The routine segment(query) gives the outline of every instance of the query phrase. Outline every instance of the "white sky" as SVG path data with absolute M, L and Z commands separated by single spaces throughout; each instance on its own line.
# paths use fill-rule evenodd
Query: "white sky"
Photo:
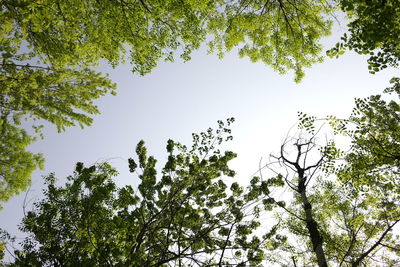
M 240 59 L 236 53 L 230 53 L 221 61 L 214 55 L 206 55 L 206 50 L 202 49 L 192 55 L 192 60 L 188 62 L 162 63 L 149 75 L 142 77 L 132 75 L 129 65 L 114 68 L 102 67 L 102 71 L 110 73 L 110 77 L 118 84 L 118 96 L 104 96 L 98 103 L 102 114 L 97 116 L 92 126 L 82 130 L 78 127 L 68 129 L 65 133 L 59 134 L 54 127 L 46 127 L 45 132 L 45 139 L 38 141 L 31 146 L 31 151 L 43 153 L 46 159 L 46 170 L 34 172 L 32 187 L 27 199 L 32 200 L 41 198 L 42 176 L 54 171 L 60 180 L 64 181 L 66 176 L 71 174 L 77 161 L 81 161 L 88 165 L 107 159 L 121 172 L 118 183 L 132 183 L 134 178 L 128 173 L 127 158 L 133 156 L 135 147 L 139 140 L 145 139 L 150 154 L 155 155 L 161 165 L 166 158 L 165 145 L 170 138 L 190 145 L 192 132 L 199 132 L 211 127 L 216 127 L 216 121 L 232 117 L 236 118 L 233 128 L 234 139 L 227 147 L 238 154 L 232 165 L 239 175 L 235 178 L 245 182 L 257 170 L 259 159 L 278 149 L 289 128 L 297 121 L 297 111 L 323 116 L 329 114 L 345 117 L 349 114 L 353 106 L 353 97 L 363 97 L 380 93 L 389 83 L 389 79 L 398 73 L 394 70 L 386 70 L 374 75 L 368 73 L 366 58 L 349 52 L 338 59 L 326 59 L 325 63 L 317 65 L 306 71 L 306 78 L 299 84 L 294 83 L 292 74 L 281 76 L 273 72 L 271 68 L 260 63 L 252 63 L 247 59 Z M 23 236 L 16 229 L 22 217 L 24 193 L 5 204 L 1 213 L 0 227 L 19 237 Z M 328 45 L 339 39 L 337 35 L 325 41 Z

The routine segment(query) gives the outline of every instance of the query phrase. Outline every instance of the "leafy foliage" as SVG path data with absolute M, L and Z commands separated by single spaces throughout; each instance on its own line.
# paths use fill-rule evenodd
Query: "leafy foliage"
M 393 86 L 386 89 L 385 93 L 395 93 L 395 97 L 387 101 L 380 95 L 374 95 L 364 99 L 356 99 L 356 105 L 350 118 L 346 121 L 347 127 L 343 133 L 352 139 L 351 150 L 345 157 L 346 164 L 338 170 L 338 177 L 340 182 L 347 185 L 353 193 L 352 204 L 360 208 L 349 217 L 354 223 L 350 226 L 354 233 L 355 229 L 360 229 L 358 234 L 367 236 L 371 251 L 363 251 L 362 258 L 369 257 L 367 252 L 372 253 L 373 251 L 385 249 L 393 252 L 381 257 L 385 265 L 399 264 L 400 249 L 398 237 L 394 236 L 391 231 L 400 220 L 400 190 L 398 178 L 400 163 L 400 152 L 399 148 L 400 142 L 400 108 L 397 100 L 400 94 L 398 77 L 391 80 Z M 397 253 L 397 257 L 393 258 L 393 253 Z M 362 247 L 367 247 L 364 243 Z
M 296 79 L 301 79 L 303 67 L 307 67 L 320 60 L 319 54 L 321 50 L 318 39 L 329 34 L 330 23 L 324 16 L 333 12 L 333 3 L 323 0 L 290 1 L 284 0 L 267 2 L 254 0 L 248 1 L 203 1 L 193 0 L 181 2 L 169 1 L 76 1 L 72 2 L 61 1 L 57 2 L 47 0 L 39 2 L 29 1 L 4 1 L 2 12 L 3 38 L 7 39 L 26 40 L 36 56 L 41 55 L 44 61 L 60 66 L 71 65 L 84 65 L 96 63 L 101 59 L 107 59 L 113 66 L 124 60 L 127 48 L 130 48 L 130 60 L 133 66 L 133 71 L 142 74 L 149 73 L 160 59 L 173 61 L 173 52 L 179 48 L 181 52 L 181 57 L 188 60 L 193 49 L 197 49 L 209 33 L 213 38 L 210 42 L 211 48 L 221 53 L 241 44 L 240 55 L 249 57 L 253 60 L 261 60 L 281 72 L 288 70 L 296 70 Z
M 31 172 L 37 168 L 43 168 L 43 158 L 41 154 L 34 154 L 27 151 L 24 149 L 35 139 L 31 137 L 23 130 L 7 123 L 0 119 L 0 178 L 0 201 L 6 201 L 12 197 L 16 193 L 26 190 L 30 184 L 30 178 Z
M 356 100 L 356 107 L 349 119 L 341 120 L 331 116 L 326 118 L 335 134 L 341 134 L 351 139 L 350 151 L 342 152 L 332 140 L 322 146 L 317 145 L 316 117 L 299 114 L 300 126 L 308 133 L 294 138 L 294 150 L 287 152 L 288 141 L 282 145 L 280 152 L 267 166 L 275 174 L 264 180 L 260 167 L 260 175 L 252 178 L 247 188 L 225 180 L 235 174 L 227 163 L 237 155 L 232 152 L 221 152 L 217 146 L 231 138 L 228 126 L 219 121 L 219 130 L 194 135 L 191 149 L 170 139 L 167 145 L 168 159 L 159 176 L 156 159 L 148 155 L 143 140 L 136 147 L 137 159 L 128 159 L 129 169 L 139 177 L 137 191 L 130 185 L 118 188 L 113 179 L 118 173 L 107 163 L 86 167 L 78 162 L 75 172 L 64 186 L 57 186 L 55 175 L 46 176 L 47 189 L 44 196 L 24 218 L 20 229 L 31 235 L 24 240 L 12 266 L 91 266 L 240 265 L 257 266 L 264 262 L 288 265 L 368 265 L 378 261 L 386 265 L 399 264 L 399 237 L 392 234 L 400 219 L 400 189 L 398 181 L 400 156 L 399 105 L 394 99 L 388 102 L 379 95 Z M 36 139 L 20 128 L 21 119 L 48 120 L 60 131 L 77 124 L 83 127 L 92 124 L 91 115 L 100 113 L 92 101 L 108 93 L 115 93 L 115 86 L 108 78 L 93 70 L 102 59 L 115 66 L 129 58 L 133 71 L 142 75 L 150 72 L 160 60 L 173 61 L 176 50 L 184 60 L 189 60 L 191 52 L 207 40 L 211 52 L 224 53 L 238 47 L 240 56 L 247 56 L 253 61 L 262 61 L 282 74 L 294 69 L 296 82 L 304 76 L 304 68 L 321 61 L 319 40 L 330 33 L 331 22 L 325 17 L 335 10 L 333 2 L 321 0 L 288 1 L 282 0 L 262 2 L 257 0 L 223 1 L 94 1 L 4 0 L 1 7 L 0 28 L 0 48 L 2 61 L 0 67 L 0 201 L 5 201 L 29 185 L 31 172 L 43 164 L 43 156 L 27 152 L 26 147 Z M 339 7 L 350 16 L 349 33 L 327 55 L 338 56 L 348 48 L 362 54 L 370 54 L 369 67 L 373 73 L 389 66 L 398 66 L 399 4 L 396 0 L 342 0 Z M 262 235 L 260 228 L 263 214 L 274 211 L 276 225 Z M 400 94 L 400 79 L 395 77 L 386 92 Z M 0 256 L 4 255 L 5 243 L 0 242 Z M 34 125 L 34 129 L 40 134 L 41 125 Z M 1 239 L 10 239 L 9 235 L 2 233 Z
M 215 132 L 210 129 L 205 133 L 195 135 L 192 149 L 171 140 L 167 143 L 168 160 L 161 171 L 161 177 L 157 176 L 156 160 L 148 154 L 143 141 L 139 142 L 136 148 L 138 161 L 129 158 L 129 168 L 132 173 L 138 173 L 139 183 L 137 192 L 131 185 L 118 188 L 113 180 L 117 173 L 109 164 L 105 163 L 87 168 L 78 163 L 74 174 L 63 187 L 59 187 L 53 174 L 46 177 L 47 188 L 44 199 L 35 203 L 35 208 L 26 215 L 20 228 L 31 235 L 22 243 L 23 249 L 16 252 L 17 260 L 10 266 L 188 266 L 199 265 L 204 266 L 247 265 L 258 266 L 264 258 L 263 248 L 264 240 L 274 235 L 273 229 L 261 238 L 255 235 L 255 231 L 260 225 L 256 218 L 256 209 L 252 208 L 250 194 L 244 193 L 244 189 L 236 183 L 231 183 L 230 189 L 224 180 L 235 175 L 227 163 L 237 155 L 228 151 L 222 153 L 217 148 L 221 142 L 231 138 L 225 124 L 220 122 L 220 128 Z M 234 120 L 230 119 L 227 126 Z
M 3 59 L 3 65 L 8 64 L 0 71 L 0 85 L 2 89 L 0 95 L 0 131 L 1 135 L 0 178 L 0 194 L 8 197 L 0 197 L 0 201 L 5 201 L 14 194 L 26 189 L 30 182 L 30 175 L 36 168 L 41 166 L 43 159 L 41 155 L 35 155 L 27 151 L 26 147 L 34 141 L 35 137 L 29 135 L 21 126 L 21 119 L 31 118 L 35 120 L 46 120 L 56 125 L 59 131 L 63 131 L 66 127 L 75 125 L 77 123 L 82 126 L 91 124 L 92 118 L 87 115 L 99 113 L 97 107 L 93 105 L 93 98 L 97 98 L 105 94 L 113 87 L 112 83 L 98 74 L 88 69 L 78 71 L 70 69 L 56 70 L 12 63 L 7 59 Z M 33 125 L 35 131 L 41 134 L 42 125 Z
M 0 130 L 1 134 L 0 181 L 0 201 L 6 201 L 13 195 L 27 188 L 30 183 L 30 175 L 37 167 L 41 167 L 44 158 L 39 154 L 32 154 L 26 150 L 27 146 L 36 139 L 21 128 L 21 119 L 46 120 L 56 125 L 59 131 L 63 131 L 66 127 L 78 124 L 83 127 L 91 124 L 92 118 L 88 115 L 100 113 L 94 104 L 93 100 L 110 92 L 114 93 L 115 85 L 105 77 L 85 66 L 80 67 L 69 60 L 63 63 L 57 58 L 51 58 L 55 52 L 67 54 L 61 47 L 54 44 L 51 39 L 41 41 L 54 48 L 46 54 L 37 50 L 38 40 L 29 39 L 28 32 L 40 31 L 40 26 L 28 23 L 33 14 L 19 14 L 21 9 L 30 7 L 31 3 L 23 1 L 3 1 L 1 6 L 0 31 L 0 51 L 1 55 L 0 78 Z M 32 125 L 36 132 L 40 134 L 41 125 Z M 36 23 L 41 23 L 45 21 L 39 16 L 35 18 Z M 27 23 L 25 27 L 20 26 L 22 22 Z
M 221 53 L 225 50 L 229 51 L 239 45 L 239 55 L 249 57 L 254 62 L 259 60 L 272 67 L 282 75 L 289 70 L 295 70 L 295 81 L 300 82 L 304 75 L 304 68 L 318 62 L 323 62 L 320 53 L 323 47 L 318 43 L 321 38 L 330 34 L 331 21 L 326 17 L 335 10 L 334 3 L 329 1 L 321 0 L 288 1 L 284 0 L 270 1 L 226 1 L 223 5 L 223 11 L 210 21 L 209 25 L 210 31 L 214 36 L 214 40 L 209 42 L 211 50 L 217 49 Z
M 130 58 L 134 70 L 141 74 L 147 73 L 155 66 L 157 61 L 163 57 L 171 60 L 171 51 L 175 50 L 182 45 L 183 57 L 189 54 L 193 48 L 198 48 L 200 43 L 206 37 L 203 28 L 205 15 L 212 13 L 216 6 L 213 2 L 192 1 L 177 3 L 173 1 L 154 1 L 150 3 L 143 1 L 61 1 L 57 2 L 45 0 L 46 1 L 4 1 L 2 8 L 4 28 L 10 29 L 9 34 L 3 35 L 6 39 L 13 35 L 19 40 L 26 40 L 35 55 L 40 55 L 45 63 L 50 62 L 56 66 L 77 65 L 82 66 L 96 64 L 99 60 L 104 59 L 115 65 L 123 61 L 128 45 L 131 49 Z
M 372 96 L 365 99 L 356 99 L 356 105 L 349 119 L 343 120 L 330 116 L 322 120 L 300 113 L 300 125 L 305 131 L 292 139 L 287 139 L 281 147 L 280 153 L 264 166 L 260 166 L 259 176 L 254 176 L 246 188 L 234 182 L 227 182 L 226 178 L 235 174 L 227 163 L 237 155 L 228 151 L 223 153 L 217 148 L 221 143 L 232 138 L 228 127 L 219 121 L 219 129 L 193 135 L 192 149 L 169 139 L 167 146 L 168 159 L 161 171 L 161 177 L 157 176 L 156 160 L 148 155 L 143 140 L 136 147 L 137 159 L 128 159 L 130 172 L 138 174 L 139 184 L 136 192 L 130 184 L 119 189 L 111 178 L 118 173 L 106 163 L 86 168 L 80 162 L 65 187 L 57 187 L 54 175 L 49 175 L 46 179 L 48 186 L 45 196 L 24 219 L 20 229 L 31 234 L 22 244 L 24 249 L 16 251 L 17 259 L 11 266 L 42 265 L 128 265 L 152 266 L 171 265 L 191 266 L 195 264 L 208 266 L 278 264 L 288 266 L 333 265 L 356 266 L 380 263 L 392 267 L 399 263 L 399 236 L 394 234 L 400 220 L 398 175 L 399 171 L 398 145 L 399 105 L 393 98 L 388 102 L 381 96 Z M 328 123 L 335 133 L 351 139 L 350 150 L 340 150 L 334 140 L 318 146 L 320 127 L 310 126 L 321 121 Z M 399 94 L 399 80 L 393 79 L 393 85 L 386 92 Z M 270 170 L 275 174 L 264 179 L 266 169 Z M 275 220 L 268 220 L 273 212 Z M 267 226 L 275 222 L 273 228 Z
M 108 78 L 93 70 L 102 59 L 114 66 L 129 59 L 132 66 L 132 71 L 143 75 L 150 72 L 160 60 L 173 61 L 175 52 L 179 51 L 181 58 L 189 61 L 191 52 L 199 47 L 208 38 L 211 51 L 216 51 L 221 55 L 235 47 L 240 46 L 240 56 L 248 56 L 253 61 L 261 60 L 282 74 L 291 69 L 296 73 L 295 81 L 300 81 L 304 75 L 303 68 L 321 61 L 319 40 L 330 33 L 330 22 L 325 18 L 325 14 L 330 14 L 333 9 L 330 3 L 323 0 L 292 1 L 282 0 L 264 3 L 259 1 L 168 1 L 125 0 L 115 1 L 61 1 L 3 0 L 0 9 L 0 51 L 1 55 L 0 72 L 0 115 L 2 119 L 2 127 L 20 127 L 19 119 L 28 117 L 50 121 L 61 131 L 72 125 L 89 126 L 92 121 L 91 115 L 100 113 L 92 101 L 106 94 L 115 94 L 115 85 Z M 25 168 L 26 178 L 35 168 Z M 7 141 L 21 148 L 28 145 Z M 41 124 L 33 127 L 40 132 Z M 36 162 L 32 161 L 27 165 L 34 166 Z M 11 181 L 9 177 L 0 182 Z M 10 170 L 17 166 L 8 166 Z M 15 146 L 14 151 L 20 151 Z
M 345 49 L 351 49 L 360 54 L 369 54 L 368 67 L 371 73 L 374 73 L 390 66 L 397 67 L 400 59 L 400 45 L 397 38 L 400 34 L 400 3 L 396 0 L 376 0 L 372 1 L 364 0 L 340 0 L 340 7 L 346 13 L 350 19 L 348 26 L 349 35 L 344 34 L 342 38 L 342 42 L 337 43 L 335 47 L 327 53 L 331 56 L 337 56 L 344 53 Z
M 293 161 L 282 153 L 278 160 L 286 167 L 286 184 L 294 193 L 293 202 L 287 210 L 287 229 L 293 238 L 305 246 L 303 250 L 298 246 L 293 245 L 284 251 L 292 255 L 297 253 L 296 260 L 304 264 L 311 264 L 317 260 L 319 266 L 334 265 L 343 265 L 356 266 L 372 264 L 379 262 L 386 266 L 393 266 L 399 263 L 400 253 L 399 238 L 393 231 L 400 221 L 400 203 L 398 182 L 399 166 L 399 133 L 400 111 L 398 103 L 393 98 L 387 103 L 380 94 L 364 99 L 356 99 L 356 106 L 348 119 L 342 120 L 332 116 L 322 119 L 300 113 L 300 127 L 312 136 L 304 141 L 304 133 L 295 144 L 297 148 Z M 311 155 L 317 133 L 315 130 L 317 121 L 328 121 L 335 133 L 351 139 L 350 149 L 346 152 L 341 151 L 332 140 L 320 150 L 320 160 L 314 164 L 304 165 L 307 158 L 316 158 Z M 317 233 L 310 231 L 307 207 L 313 211 L 309 214 L 317 226 Z M 392 79 L 393 86 L 384 91 L 388 93 L 399 92 L 398 78 Z M 313 236 L 319 236 L 323 246 L 323 251 L 318 252 L 315 248 Z M 305 182 L 305 195 L 301 194 L 300 186 L 301 176 Z M 320 262 L 320 256 L 326 258 L 325 263 Z M 314 252 L 304 254 L 308 250 Z

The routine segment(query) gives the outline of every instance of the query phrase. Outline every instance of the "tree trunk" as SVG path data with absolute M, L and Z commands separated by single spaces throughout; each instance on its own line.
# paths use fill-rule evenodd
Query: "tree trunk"
M 317 223 L 314 219 L 312 213 L 312 207 L 308 200 L 306 193 L 306 187 L 305 182 L 306 180 L 304 176 L 303 170 L 298 172 L 299 176 L 298 192 L 300 193 L 304 211 L 306 216 L 306 227 L 310 235 L 311 240 L 313 247 L 313 249 L 316 255 L 319 267 L 326 267 L 328 266 L 326 261 L 325 254 L 323 250 L 323 239 L 318 229 Z

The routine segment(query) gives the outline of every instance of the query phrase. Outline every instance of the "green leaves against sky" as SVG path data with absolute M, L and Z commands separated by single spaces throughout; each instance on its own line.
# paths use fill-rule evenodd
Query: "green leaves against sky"
M 129 168 L 140 180 L 137 190 L 131 186 L 117 187 L 113 180 L 117 172 L 107 163 L 86 167 L 79 163 L 65 186 L 56 186 L 54 174 L 46 178 L 48 188 L 43 199 L 24 218 L 20 229 L 29 234 L 16 254 L 15 266 L 143 266 L 246 265 L 273 264 L 301 266 L 318 265 L 358 266 L 378 261 L 391 267 L 399 263 L 399 239 L 392 231 L 400 220 L 398 179 L 400 154 L 399 107 L 397 98 L 376 95 L 363 99 L 356 99 L 354 112 L 345 120 L 332 116 L 321 119 L 300 113 L 300 125 L 308 135 L 294 137 L 294 151 L 288 152 L 289 143 L 284 143 L 273 164 L 264 166 L 275 175 L 253 177 L 249 185 L 243 187 L 227 178 L 236 175 L 227 163 L 237 155 L 232 152 L 221 152 L 217 146 L 231 139 L 229 125 L 233 120 L 219 123 L 219 129 L 193 135 L 192 149 L 170 139 L 167 145 L 168 158 L 160 174 L 156 159 L 148 155 L 143 141 L 136 148 L 137 159 L 129 159 Z M 133 73 L 145 75 L 155 68 L 160 60 L 173 61 L 176 56 L 188 61 L 192 52 L 204 44 L 219 57 L 236 48 L 240 57 L 247 57 L 254 62 L 261 61 L 279 73 L 294 72 L 294 80 L 299 83 L 304 76 L 304 69 L 322 61 L 324 52 L 320 39 L 329 35 L 338 11 L 348 17 L 348 31 L 327 54 L 332 57 L 341 55 L 348 49 L 369 57 L 367 64 L 372 74 L 388 67 L 397 67 L 400 55 L 400 3 L 396 0 L 275 0 L 269 1 L 247 0 L 232 1 L 168 0 L 69 1 L 31 0 L 2 0 L 0 7 L 0 201 L 4 202 L 29 187 L 33 170 L 43 167 L 43 155 L 29 152 L 27 148 L 41 133 L 41 119 L 54 124 L 61 133 L 71 126 L 91 126 L 92 115 L 101 113 L 93 102 L 104 95 L 116 93 L 116 84 L 95 68 L 106 61 L 114 67 L 122 63 L 129 63 Z M 322 145 L 316 141 L 318 121 L 326 121 L 333 132 L 351 140 L 349 150 L 340 150 L 333 139 Z M 399 78 L 394 78 L 386 93 L 399 94 Z M 32 123 L 35 135 L 30 134 L 20 124 L 25 120 Z M 262 215 L 272 212 L 274 218 L 266 228 Z M 309 163 L 306 157 L 315 152 L 319 160 Z M 281 190 L 289 198 L 280 200 L 275 193 Z M 12 238 L 1 231 L 4 242 Z M 4 243 L 0 243 L 0 256 L 5 248 Z

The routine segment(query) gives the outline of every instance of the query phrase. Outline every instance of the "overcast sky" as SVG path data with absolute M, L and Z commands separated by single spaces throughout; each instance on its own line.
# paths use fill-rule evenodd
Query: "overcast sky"
M 129 65 L 119 66 L 115 70 L 103 65 L 101 71 L 110 73 L 110 78 L 118 84 L 118 96 L 105 96 L 97 102 L 102 114 L 95 117 L 93 125 L 82 130 L 78 127 L 70 128 L 64 133 L 59 134 L 54 127 L 46 127 L 44 140 L 39 140 L 30 147 L 30 151 L 43 153 L 46 159 L 45 170 L 35 172 L 32 178 L 33 182 L 27 200 L 33 200 L 41 198 L 42 176 L 54 171 L 61 182 L 72 172 L 77 161 L 81 161 L 88 165 L 101 161 L 107 160 L 121 172 L 117 183 L 133 183 L 133 177 L 128 173 L 127 159 L 133 155 L 137 142 L 142 139 L 146 142 L 150 154 L 155 155 L 161 164 L 166 158 L 165 147 L 169 138 L 190 145 L 192 132 L 199 132 L 216 126 L 216 121 L 232 117 L 236 118 L 233 128 L 234 139 L 228 146 L 230 150 L 238 153 L 238 158 L 234 160 L 232 165 L 238 174 L 236 178 L 245 181 L 257 170 L 259 159 L 277 150 L 290 127 L 296 123 L 298 111 L 321 116 L 332 114 L 345 118 L 352 110 L 354 97 L 364 97 L 382 92 L 389 84 L 389 79 L 396 75 L 396 71 L 389 69 L 374 75 L 368 73 L 366 58 L 352 53 L 347 53 L 339 59 L 326 59 L 325 63 L 316 65 L 311 69 L 306 70 L 306 76 L 300 84 L 293 83 L 293 74 L 282 76 L 275 73 L 271 68 L 259 63 L 252 63 L 247 59 L 240 59 L 235 52 L 226 55 L 221 61 L 214 55 L 206 55 L 206 49 L 193 53 L 191 61 L 184 63 L 178 60 L 174 63 L 160 63 L 152 73 L 143 77 L 132 75 Z M 19 237 L 23 236 L 16 229 L 22 217 L 24 193 L 5 204 L 1 214 L 0 226 Z M 332 45 L 339 38 L 336 34 L 325 42 Z

